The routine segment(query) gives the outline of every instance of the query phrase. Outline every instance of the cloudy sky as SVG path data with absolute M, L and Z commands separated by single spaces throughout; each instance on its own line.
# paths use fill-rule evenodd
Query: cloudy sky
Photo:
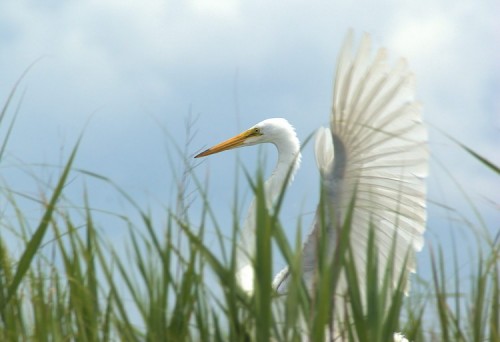
M 461 247 L 469 249 L 470 237 L 461 227 L 468 225 L 479 227 L 480 223 L 470 203 L 474 203 L 492 234 L 499 230 L 500 185 L 497 176 L 462 151 L 440 131 L 458 139 L 495 163 L 500 164 L 500 51 L 499 4 L 493 0 L 351 1 L 260 1 L 200 0 L 180 1 L 154 0 L 132 1 L 103 0 L 95 1 L 7 1 L 0 1 L 0 99 L 3 104 L 15 82 L 30 64 L 39 59 L 21 83 L 15 104 L 24 91 L 24 97 L 6 155 L 0 166 L 4 180 L 14 189 L 39 197 L 40 189 L 32 176 L 48 181 L 55 178 L 82 130 L 84 134 L 75 165 L 111 178 L 145 207 L 161 208 L 176 200 L 173 174 L 167 155 L 173 155 L 175 171 L 182 172 L 181 163 L 164 131 L 184 147 L 186 121 L 193 117 L 192 131 L 196 133 L 186 149 L 188 156 L 268 117 L 285 117 L 296 127 L 299 138 L 304 139 L 318 127 L 327 124 L 336 56 L 346 31 L 353 27 L 358 37 L 364 32 L 370 33 L 376 46 L 386 46 L 394 57 L 405 56 L 417 77 L 418 98 L 424 103 L 424 116 L 430 127 L 432 156 L 431 175 L 429 179 L 429 221 L 427 241 L 439 240 L 446 244 L 454 234 Z M 201 177 L 210 174 L 210 199 L 222 226 L 230 227 L 236 166 L 242 164 L 250 171 L 256 171 L 259 149 L 246 149 L 236 153 L 217 155 L 197 166 L 195 173 Z M 298 216 L 302 217 L 306 226 L 311 220 L 317 197 L 318 175 L 314 162 L 312 144 L 305 147 L 302 167 L 288 194 L 282 217 L 285 226 L 294 226 Z M 99 183 L 77 176 L 69 190 L 74 190 L 75 202 L 80 202 L 84 182 L 89 189 L 91 206 L 119 211 L 121 202 L 113 191 Z M 241 210 L 245 211 L 250 197 L 247 184 L 240 178 Z M 264 150 L 271 167 L 276 153 L 270 148 Z M 116 233 L 111 225 L 102 229 L 111 236 Z M 4 136 L 6 127 L 0 127 L 0 137 Z

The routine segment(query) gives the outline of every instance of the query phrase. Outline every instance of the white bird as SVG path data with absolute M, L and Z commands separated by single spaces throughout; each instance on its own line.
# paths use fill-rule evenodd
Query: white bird
M 384 270 L 392 260 L 396 280 L 402 272 L 414 272 L 413 253 L 422 249 L 426 218 L 426 191 L 425 180 L 428 165 L 427 132 L 421 119 L 421 105 L 414 100 L 414 77 L 402 58 L 391 68 L 388 63 L 385 49 L 379 49 L 373 57 L 371 53 L 371 41 L 369 35 L 364 35 L 357 53 L 353 52 L 351 31 L 345 41 L 338 59 L 329 128 L 320 128 L 316 134 L 315 149 L 316 159 L 328 205 L 335 215 L 327 225 L 327 243 L 332 254 L 336 246 L 338 227 L 342 227 L 353 196 L 355 197 L 350 236 L 351 245 L 358 271 L 358 281 L 363 282 L 367 278 L 363 275 L 369 236 L 369 228 L 374 226 L 378 252 L 379 270 Z M 210 148 L 195 157 L 202 157 L 230 149 L 264 143 L 273 143 L 278 151 L 278 162 L 272 174 L 265 183 L 265 192 L 268 208 L 272 212 L 276 200 L 286 182 L 292 180 L 301 162 L 300 144 L 294 129 L 284 118 L 267 119 L 236 136 Z M 255 221 L 256 209 L 254 200 L 251 205 L 242 230 L 237 262 L 237 280 L 241 287 L 249 292 L 253 292 L 254 274 L 252 260 L 255 250 Z M 317 262 L 317 245 L 320 226 L 317 214 L 313 223 L 311 232 L 304 244 L 302 253 L 303 263 L 302 274 L 307 286 L 313 286 Z M 288 268 L 275 275 L 273 286 L 279 292 L 285 292 L 288 285 Z M 394 256 L 389 253 L 395 237 L 397 241 Z M 337 287 L 345 290 L 345 277 Z M 409 250 L 410 261 L 404 264 Z M 359 287 L 364 290 L 367 285 L 360 283 Z

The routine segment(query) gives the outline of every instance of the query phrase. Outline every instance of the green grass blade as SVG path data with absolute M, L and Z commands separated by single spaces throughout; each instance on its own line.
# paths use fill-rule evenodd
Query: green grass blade
M 492 290 L 489 326 L 489 341 L 500 341 L 500 288 L 499 269 L 498 265 L 493 264 L 492 267 L 493 268 L 491 276 Z
M 5 117 L 7 112 L 14 97 L 18 87 L 31 68 L 43 58 L 38 58 L 27 67 L 16 81 L 13 86 L 0 112 L 0 127 Z M 6 135 L 3 140 L 2 144 L 0 147 L 0 161 L 1 161 L 13 128 L 16 119 L 19 112 L 20 106 L 24 97 L 25 92 L 24 91 L 19 101 L 12 120 L 8 127 Z
M 437 129 L 450 140 L 451 140 L 461 148 L 464 150 L 476 159 L 485 166 L 490 169 L 494 172 L 498 174 L 500 174 L 500 167 L 496 165 L 492 162 L 489 160 L 465 145 L 458 140 L 446 133 L 442 130 L 436 127 L 433 127 Z
M 444 274 L 443 270 L 438 271 L 437 264 L 433 251 L 431 248 L 431 265 L 432 277 L 436 298 L 436 302 L 441 333 L 441 337 L 443 341 L 449 341 L 450 339 L 449 333 L 448 310 L 446 300 L 446 295 L 445 284 L 441 282 L 440 275 Z
M 495 173 L 500 174 L 500 167 L 496 165 L 492 162 L 486 158 L 482 156 L 473 150 L 461 143 L 456 140 L 454 140 L 458 145 L 476 159 L 488 168 L 495 172 Z
M 269 341 L 272 323 L 271 308 L 272 259 L 271 248 L 271 235 L 273 220 L 267 211 L 264 184 L 261 174 L 259 174 L 256 191 L 256 235 L 255 272 L 256 276 L 254 281 L 255 289 L 255 294 L 256 334 L 255 339 L 258 341 Z
M 61 176 L 49 202 L 37 229 L 28 243 L 25 250 L 20 259 L 15 273 L 7 291 L 7 295 L 5 299 L 1 304 L 0 311 L 3 311 L 16 292 L 30 266 L 32 261 L 40 246 L 52 218 L 53 211 L 56 207 L 57 202 L 62 193 L 79 145 L 80 140 L 79 139 L 68 160 Z

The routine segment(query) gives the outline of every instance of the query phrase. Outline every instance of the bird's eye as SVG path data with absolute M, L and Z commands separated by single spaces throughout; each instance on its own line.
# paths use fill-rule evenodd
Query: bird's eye
M 254 128 L 254 134 L 260 134 L 260 129 L 258 128 Z

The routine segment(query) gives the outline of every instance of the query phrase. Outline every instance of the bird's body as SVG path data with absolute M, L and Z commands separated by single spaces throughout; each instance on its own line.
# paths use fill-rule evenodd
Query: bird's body
M 343 224 L 351 202 L 355 203 L 352 213 L 350 239 L 356 265 L 365 265 L 369 234 L 369 227 L 374 227 L 379 254 L 378 259 L 380 269 L 384 269 L 393 258 L 396 280 L 401 272 L 414 271 L 413 252 L 422 249 L 426 217 L 425 200 L 428 151 L 426 146 L 427 135 L 421 119 L 420 106 L 414 99 L 413 76 L 402 59 L 391 70 L 386 61 L 386 52 L 381 48 L 372 60 L 369 35 L 365 35 L 356 56 L 352 50 L 352 38 L 349 34 L 341 51 L 336 72 L 330 127 L 318 129 L 314 151 L 328 210 L 334 213 L 325 223 L 327 227 L 326 242 L 332 254 L 335 249 L 338 230 Z M 281 192 L 287 181 L 292 179 L 300 164 L 300 145 L 294 129 L 285 119 L 269 119 L 259 123 L 237 136 L 200 153 L 197 158 L 229 149 L 261 143 L 272 143 L 278 148 L 278 162 L 272 174 L 265 184 L 265 192 L 268 208 L 272 210 L 276 198 Z M 252 293 L 254 277 L 252 259 L 255 247 L 255 204 L 252 203 L 243 226 L 241 249 L 238 261 L 238 282 L 244 290 Z M 320 225 L 317 214 L 310 233 L 303 247 L 302 256 L 302 275 L 308 287 L 312 287 L 317 264 L 317 253 Z M 274 288 L 279 292 L 286 292 L 288 284 L 288 271 L 287 267 L 274 278 Z M 367 278 L 358 266 L 358 278 L 362 283 Z M 344 278 L 338 288 L 341 292 L 346 286 Z M 388 254 L 396 238 L 394 255 Z
M 271 175 L 264 184 L 267 204 L 268 209 L 272 209 L 275 201 L 278 196 L 287 182 L 291 182 L 300 165 L 301 160 L 300 143 L 293 127 L 286 119 L 280 118 L 272 118 L 261 122 L 239 135 L 207 150 L 196 156 L 200 157 L 237 147 L 244 141 L 246 145 L 252 145 L 265 142 L 274 144 L 278 151 L 278 160 L 274 169 Z M 237 258 L 237 271 L 236 278 L 241 288 L 250 293 L 253 291 L 254 270 L 251 259 L 254 253 L 256 224 L 255 225 L 256 207 L 255 199 L 251 204 L 241 230 L 239 247 Z

